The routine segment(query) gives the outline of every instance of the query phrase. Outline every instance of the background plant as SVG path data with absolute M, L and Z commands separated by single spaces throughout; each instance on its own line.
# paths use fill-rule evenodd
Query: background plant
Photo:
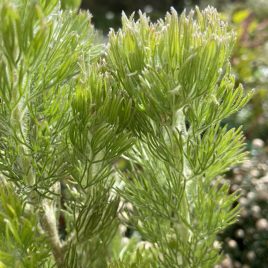
M 266 55 L 267 45 L 267 20 L 259 15 L 252 9 L 246 8 L 242 6 L 238 8 L 233 12 L 232 19 L 235 26 L 238 32 L 238 39 L 236 47 L 234 51 L 232 60 L 237 79 L 237 80 L 244 84 L 246 89 L 255 88 L 256 90 L 256 94 L 250 103 L 233 118 L 232 123 L 238 125 L 243 124 L 248 139 L 251 140 L 255 138 L 260 138 L 266 141 L 267 131 L 267 109 L 266 105 L 267 99 L 267 59 Z
M 222 267 L 228 267 L 232 266 L 237 267 L 266 267 L 267 261 L 267 248 L 266 246 L 268 234 L 267 201 L 268 199 L 267 190 L 267 154 L 265 151 L 264 142 L 259 139 L 255 139 L 253 142 L 250 160 L 245 161 L 241 167 L 237 167 L 226 176 L 232 185 L 231 188 L 231 192 L 233 192 L 240 188 L 241 190 L 241 195 L 238 201 L 241 207 L 240 217 L 238 222 L 231 226 L 220 235 L 220 238 L 223 242 L 223 249 L 228 255 L 222 263 Z

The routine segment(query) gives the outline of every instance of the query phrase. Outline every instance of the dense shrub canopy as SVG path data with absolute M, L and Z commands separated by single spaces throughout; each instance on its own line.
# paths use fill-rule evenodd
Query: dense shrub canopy
M 138 20 L 122 15 L 122 28 L 116 32 L 111 29 L 107 45 L 99 44 L 88 14 L 71 10 L 62 11 L 57 0 L 21 1 L 11 1 L 1 0 L 0 5 L 1 22 L 0 29 L 0 147 L 1 202 L 0 211 L 0 259 L 2 267 L 202 267 L 211 267 L 220 259 L 219 248 L 213 247 L 217 233 L 235 221 L 239 209 L 232 204 L 237 198 L 237 194 L 228 195 L 228 184 L 222 184 L 218 176 L 245 158 L 241 129 L 229 129 L 219 123 L 246 104 L 252 94 L 244 95 L 242 86 L 235 87 L 235 80 L 231 72 L 229 58 L 234 42 L 234 34 L 220 18 L 215 9 L 210 7 L 201 12 L 198 8 L 188 14 L 183 13 L 180 17 L 173 8 L 164 19 L 152 24 L 146 15 L 139 13 Z M 119 223 L 133 229 L 140 235 L 125 246 L 119 243 L 120 237 L 118 230 Z M 146 240 L 150 246 L 141 250 L 138 245 L 139 240 Z M 119 167 L 121 159 L 128 165 L 125 169 Z

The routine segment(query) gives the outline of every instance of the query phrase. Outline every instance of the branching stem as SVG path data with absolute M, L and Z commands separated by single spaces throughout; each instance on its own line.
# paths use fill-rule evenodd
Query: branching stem
M 50 241 L 54 258 L 56 263 L 58 267 L 63 267 L 64 263 L 64 254 L 65 256 L 64 244 L 60 239 L 58 232 L 57 223 L 55 212 L 55 210 L 53 206 L 53 204 L 49 204 L 48 202 L 44 201 L 43 207 L 44 211 L 44 218 L 43 216 L 44 222 L 43 227 L 47 233 L 48 236 Z

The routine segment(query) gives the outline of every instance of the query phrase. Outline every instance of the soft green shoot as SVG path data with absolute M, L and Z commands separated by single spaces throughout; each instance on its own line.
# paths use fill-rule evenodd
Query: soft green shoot
M 213 246 L 218 233 L 236 220 L 239 208 L 233 206 L 238 194 L 228 195 L 228 185 L 222 183 L 220 175 L 232 166 L 240 163 L 245 157 L 242 132 L 222 125 L 221 121 L 244 106 L 251 97 L 251 93 L 245 96 L 241 84 L 236 88 L 229 61 L 235 37 L 227 24 L 221 20 L 216 10 L 210 7 L 203 11 L 197 10 L 179 16 L 173 8 L 164 19 L 153 24 L 146 15 L 139 13 L 138 18 L 122 16 L 122 28 L 117 32 L 111 30 L 107 45 L 98 44 L 89 13 L 75 11 L 80 1 L 34 0 L 0 0 L 1 23 L 0 28 L 0 151 L 0 267 L 73 267 L 108 267 L 112 268 L 135 267 L 159 267 L 210 268 L 220 260 L 219 248 Z M 119 230 L 123 225 L 133 229 L 135 234 L 125 245 Z M 127 168 L 119 168 L 121 160 Z

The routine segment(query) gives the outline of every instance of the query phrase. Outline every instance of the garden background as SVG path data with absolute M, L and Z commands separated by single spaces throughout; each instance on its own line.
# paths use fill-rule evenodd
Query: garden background
M 75 4 L 81 4 L 81 9 L 87 9 L 93 14 L 93 23 L 99 31 L 101 36 L 106 36 L 110 27 L 117 29 L 120 25 L 122 9 L 128 15 L 135 11 L 140 10 L 147 13 L 154 21 L 163 16 L 172 5 L 179 12 L 189 9 L 197 5 L 203 8 L 209 5 L 215 6 L 221 13 L 223 18 L 231 24 L 237 32 L 237 41 L 231 60 L 237 83 L 242 83 L 246 90 L 255 89 L 255 95 L 248 105 L 225 122 L 231 127 L 242 125 L 245 133 L 247 146 L 250 153 L 249 158 L 243 165 L 230 170 L 224 178 L 231 183 L 231 191 L 241 190 L 239 201 L 242 208 L 238 222 L 219 236 L 219 240 L 223 242 L 223 248 L 226 256 L 222 263 L 219 267 L 233 268 L 268 268 L 268 148 L 267 144 L 268 140 L 268 0 L 262 0 L 157 0 L 85 0 L 81 2 L 74 0 Z M 132 230 L 126 230 L 125 235 L 127 240 L 133 235 Z

